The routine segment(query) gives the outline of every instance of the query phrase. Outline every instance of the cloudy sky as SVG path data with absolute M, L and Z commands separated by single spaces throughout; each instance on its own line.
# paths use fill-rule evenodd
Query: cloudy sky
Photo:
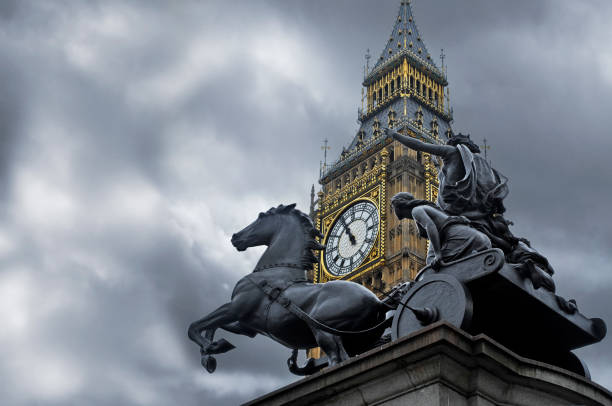
M 228 238 L 273 204 L 297 202 L 307 212 L 310 186 L 317 181 L 322 139 L 329 138 L 334 158 L 355 134 L 365 49 L 377 58 L 389 36 L 400 0 L 120 1 L 34 1 L 0 0 L 0 332 L 0 400 L 9 405 L 235 405 L 297 379 L 286 371 L 287 350 L 265 338 L 250 339 L 221 333 L 239 348 L 218 358 L 218 372 L 209 376 L 199 365 L 198 347 L 185 337 L 188 324 L 228 300 L 234 283 L 251 270 L 262 250 L 235 251 Z M 435 58 L 444 47 L 455 117 L 454 128 L 493 145 L 489 155 L 494 165 L 512 181 L 507 208 L 516 234 L 526 237 L 553 262 L 559 294 L 575 298 L 584 314 L 612 322 L 612 219 L 610 215 L 612 160 L 612 3 L 607 0 L 418 0 L 412 7 L 425 42 Z M 612 388 L 612 339 L 578 352 L 589 364 L 594 380 Z

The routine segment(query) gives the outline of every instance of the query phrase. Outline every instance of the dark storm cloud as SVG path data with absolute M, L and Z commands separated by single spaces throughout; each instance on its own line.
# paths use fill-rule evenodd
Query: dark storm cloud
M 1 398 L 11 404 L 205 404 L 234 405 L 295 379 L 285 369 L 289 351 L 265 338 L 250 339 L 220 332 L 239 348 L 218 357 L 219 369 L 208 376 L 199 365 L 197 346 L 186 339 L 186 325 L 229 300 L 233 285 L 252 268 L 261 250 L 237 253 L 228 237 L 274 204 L 295 202 L 307 211 L 310 185 L 316 182 L 323 138 L 330 138 L 332 161 L 356 132 L 365 49 L 378 59 L 395 17 L 400 1 L 268 1 L 262 2 L 133 2 L 3 2 L 0 6 L 0 76 L 4 87 L 0 99 L 0 183 L 6 219 L 0 224 L 0 315 L 6 322 L 7 334 L 0 338 L 3 354 Z M 516 232 L 530 239 L 554 263 L 560 293 L 577 299 L 584 314 L 612 319 L 607 301 L 612 293 L 609 269 L 612 224 L 606 215 L 610 199 L 610 118 L 607 107 L 612 101 L 612 56 L 605 42 L 612 34 L 605 24 L 612 12 L 607 2 L 539 1 L 414 1 L 413 8 L 421 34 L 434 59 L 445 47 L 456 130 L 470 133 L 479 142 L 487 136 L 492 163 L 512 180 L 507 216 L 516 222 Z M 581 352 L 599 383 L 612 387 L 612 349 L 608 341 Z
M 7 197 L 9 187 L 8 183 L 10 178 L 10 164 L 18 141 L 17 136 L 20 119 L 20 113 L 22 102 L 23 84 L 17 68 L 6 59 L 4 63 L 0 64 L 0 81 L 4 84 L 2 93 L 0 95 L 0 153 L 0 202 L 4 202 Z

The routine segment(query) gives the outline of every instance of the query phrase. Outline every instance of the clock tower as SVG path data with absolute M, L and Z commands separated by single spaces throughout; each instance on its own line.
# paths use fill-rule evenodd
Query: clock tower
M 384 134 L 383 127 L 389 127 L 401 133 L 432 143 L 443 143 L 451 133 L 452 113 L 449 108 L 446 74 L 433 61 L 418 30 L 409 0 L 402 0 L 389 38 L 381 54 L 372 68 L 367 67 L 363 84 L 363 98 L 359 116 L 360 127 L 352 140 L 333 164 L 323 169 L 320 180 L 321 190 L 315 215 L 317 226 L 324 236 L 322 243 L 326 246 L 313 273 L 314 282 L 321 283 L 338 279 L 354 280 L 380 294 L 400 282 L 413 279 L 419 269 L 425 265 L 427 240 L 419 236 L 415 226 L 409 220 L 399 221 L 391 211 L 390 199 L 396 192 L 409 191 L 417 198 L 435 201 L 437 194 L 437 168 L 430 156 L 412 151 Z

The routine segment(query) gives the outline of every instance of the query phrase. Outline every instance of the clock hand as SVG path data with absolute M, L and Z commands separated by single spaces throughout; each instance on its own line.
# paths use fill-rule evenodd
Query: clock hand
M 349 239 L 351 243 L 351 245 L 356 245 L 356 239 L 355 237 L 352 233 L 349 226 L 347 225 L 345 220 L 344 217 L 341 217 L 342 224 L 344 227 L 349 237 Z
M 349 227 L 347 225 L 346 229 L 348 233 L 349 237 L 349 239 L 352 245 L 356 245 L 356 239 L 354 235 L 352 233 Z

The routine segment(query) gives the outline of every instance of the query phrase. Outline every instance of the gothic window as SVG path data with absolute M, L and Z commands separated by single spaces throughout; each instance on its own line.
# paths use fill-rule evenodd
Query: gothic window
M 393 81 L 391 81 L 391 93 L 392 95 L 395 91 L 395 82 Z
M 365 132 L 362 130 L 360 130 L 357 135 L 357 141 L 356 146 L 359 147 L 363 146 L 363 142 L 365 137 Z
M 395 84 L 396 89 L 400 89 L 401 85 L 400 87 L 401 81 L 400 76 L 397 76 L 396 81 L 396 86 Z
M 394 152 L 392 149 L 389 154 L 389 161 L 392 162 L 394 161 Z
M 439 126 L 438 122 L 437 117 L 434 117 L 431 122 L 432 133 L 433 133 L 437 136 L 439 133 Z
M 431 101 L 433 96 L 432 94 L 432 90 L 430 87 L 428 90 L 428 97 L 430 100 Z
M 396 123 L 396 112 L 392 109 L 390 109 L 388 113 L 388 126 L 389 128 L 393 128 Z
M 420 80 L 417 79 L 416 82 L 416 89 L 419 94 L 421 91 L 421 85 Z
M 389 88 L 388 84 L 385 84 L 384 91 L 384 96 L 386 99 L 389 95 Z
M 380 120 L 376 117 L 373 124 L 373 133 L 374 137 L 376 137 L 380 136 L 381 132 L 380 127 Z
M 434 92 L 434 97 L 435 105 L 438 106 L 439 102 L 438 97 L 438 93 L 436 92 Z
M 382 271 L 381 273 L 380 271 L 376 273 L 374 278 L 375 280 L 375 288 L 378 290 L 383 291 L 384 289 L 384 283 L 382 279 Z
M 381 102 L 383 97 L 383 92 L 382 94 L 383 90 L 381 89 L 378 90 L 378 95 L 379 105 L 380 103 Z
M 439 127 L 438 122 L 436 117 L 434 117 L 431 122 L 431 124 L 432 134 L 436 137 L 438 137 L 439 133 Z
M 414 88 L 414 77 L 411 76 L 410 79 L 410 88 Z
M 422 127 L 423 125 L 423 113 L 421 107 L 419 107 L 416 113 L 416 122 L 419 127 Z

